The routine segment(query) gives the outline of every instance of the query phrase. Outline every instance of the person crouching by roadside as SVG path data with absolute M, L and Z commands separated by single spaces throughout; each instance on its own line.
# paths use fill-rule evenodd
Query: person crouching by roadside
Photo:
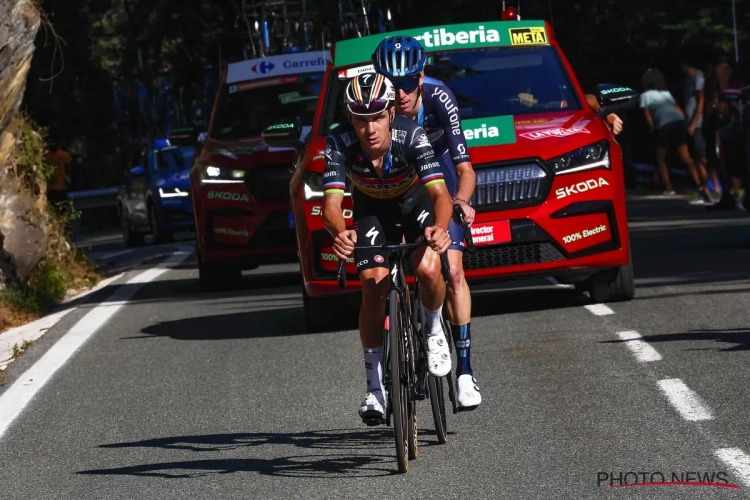
M 663 195 L 675 195 L 666 163 L 667 152 L 672 149 L 676 149 L 680 158 L 693 178 L 705 199 L 711 201 L 706 183 L 701 184 L 695 164 L 690 154 L 688 146 L 689 136 L 685 121 L 685 115 L 667 88 L 663 75 L 658 69 L 648 69 L 642 77 L 643 92 L 640 97 L 640 106 L 644 111 L 645 118 L 651 130 L 655 133 L 656 143 L 656 161 L 661 180 L 664 185 Z

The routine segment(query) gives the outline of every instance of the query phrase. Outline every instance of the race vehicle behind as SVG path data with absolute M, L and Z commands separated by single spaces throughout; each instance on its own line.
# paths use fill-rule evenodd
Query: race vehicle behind
M 118 198 L 118 209 L 123 238 L 127 246 L 143 245 L 147 234 L 153 235 L 154 243 L 165 243 L 173 240 L 175 232 L 192 230 L 194 226 L 193 209 L 189 194 L 189 171 L 196 154 L 196 148 L 190 145 L 173 144 L 170 138 L 155 139 L 143 159 L 145 164 L 136 166 L 131 169 L 119 189 Z
M 341 296 L 336 277 L 338 261 L 332 250 L 332 239 L 321 223 L 325 136 L 337 125 L 347 120 L 341 97 L 348 79 L 359 73 L 373 70 L 368 58 L 384 36 L 399 34 L 419 38 L 428 55 L 425 75 L 444 82 L 455 93 L 456 103 L 445 94 L 431 96 L 444 105 L 453 125 L 446 133 L 459 133 L 459 117 L 477 179 L 471 203 L 477 214 L 471 230 L 477 252 L 464 252 L 464 267 L 468 282 L 492 281 L 532 277 L 552 277 L 588 292 L 594 302 L 629 300 L 635 295 L 630 251 L 621 150 L 602 117 L 618 107 L 634 106 L 637 93 L 628 87 L 600 84 L 595 93 L 602 109 L 592 110 L 564 54 L 545 21 L 502 21 L 421 28 L 338 42 L 333 49 L 333 65 L 328 69 L 311 136 L 303 145 L 295 127 L 288 127 L 279 132 L 266 134 L 265 143 L 274 146 L 296 146 L 300 151 L 290 188 L 302 274 L 306 324 L 310 330 L 324 329 L 339 316 L 341 300 L 357 301 L 350 294 L 360 287 L 353 259 L 347 262 L 347 296 Z M 350 196 L 344 198 L 344 217 L 351 226 L 353 211 Z M 345 142 L 358 140 L 352 131 L 340 137 Z
M 206 140 L 190 174 L 191 194 L 194 205 L 200 280 L 202 287 L 208 289 L 233 286 L 240 282 L 242 270 L 254 268 L 262 264 L 296 259 L 297 249 L 288 193 L 291 170 L 296 154 L 292 147 L 265 147 L 260 136 L 262 131 L 272 123 L 284 117 L 298 117 L 302 138 L 310 131 L 329 54 L 319 51 L 288 54 L 232 63 L 225 69 L 210 121 Z

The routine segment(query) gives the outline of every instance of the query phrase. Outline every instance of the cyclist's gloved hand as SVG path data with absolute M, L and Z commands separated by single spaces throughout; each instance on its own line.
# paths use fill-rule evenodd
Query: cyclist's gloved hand
M 475 216 L 475 209 L 468 204 L 457 199 L 452 203 L 460 205 L 464 215 L 464 219 L 467 225 L 471 226 L 474 220 Z M 458 223 L 461 221 L 457 220 L 455 221 Z M 456 216 L 453 217 L 456 218 Z
M 357 239 L 356 231 L 352 230 L 345 230 L 340 233 L 334 238 L 333 245 L 333 249 L 338 258 L 344 260 L 350 256 L 353 252 Z
M 452 242 L 447 231 L 437 226 L 432 226 L 425 229 L 425 237 L 431 248 L 439 254 L 445 253 Z

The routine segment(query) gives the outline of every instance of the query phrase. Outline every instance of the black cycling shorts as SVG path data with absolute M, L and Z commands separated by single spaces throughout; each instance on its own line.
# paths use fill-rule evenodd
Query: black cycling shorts
M 354 257 L 358 272 L 379 267 L 388 268 L 388 252 L 364 247 L 389 243 L 402 243 L 402 236 L 408 244 L 423 241 L 425 228 L 434 226 L 433 202 L 422 184 L 418 183 L 407 192 L 402 198 L 381 200 L 372 198 L 364 194 L 355 187 L 352 187 L 352 199 L 354 207 L 353 219 L 357 237 L 354 253 Z

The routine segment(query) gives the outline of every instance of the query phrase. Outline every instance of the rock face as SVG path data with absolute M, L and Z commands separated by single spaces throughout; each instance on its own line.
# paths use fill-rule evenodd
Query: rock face
M 32 0 L 0 0 L 0 289 L 12 282 L 21 282 L 27 280 L 36 265 L 44 258 L 46 251 L 47 217 L 39 210 L 37 198 L 23 189 L 13 167 L 13 156 L 19 132 L 10 125 L 21 104 L 27 77 L 34 50 L 34 41 L 40 25 L 40 14 Z

